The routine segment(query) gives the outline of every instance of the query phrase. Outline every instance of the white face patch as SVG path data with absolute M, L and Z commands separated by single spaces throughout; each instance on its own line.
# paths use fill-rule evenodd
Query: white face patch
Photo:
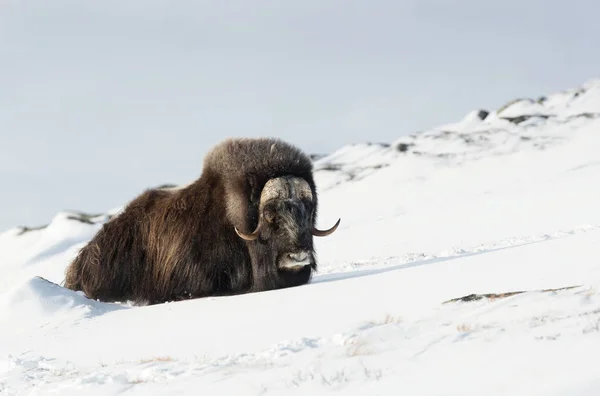
M 279 269 L 290 270 L 294 271 L 299 270 L 311 264 L 310 259 L 310 255 L 305 252 L 296 253 L 287 255 L 280 261 L 279 265 Z
M 312 201 L 313 198 L 311 189 L 307 181 L 301 178 L 293 178 L 289 183 L 291 191 L 290 196 L 292 197 L 296 197 L 299 199 L 308 199 Z
M 286 265 L 288 264 L 283 264 L 285 265 L 280 265 L 279 268 L 280 270 L 291 271 L 298 271 L 309 265 L 309 264 L 304 265 L 292 264 Z
M 274 199 L 281 199 L 288 198 L 289 194 L 286 181 L 282 178 L 269 179 L 265 184 L 261 193 L 260 201 L 260 205 L 263 206 L 267 202 Z
M 266 182 L 261 193 L 259 212 L 262 213 L 264 205 L 268 202 L 274 200 L 283 200 L 294 201 L 296 205 L 302 199 L 312 199 L 313 195 L 310 186 L 307 181 L 299 177 L 284 176 L 271 179 Z M 280 226 L 285 229 L 290 239 L 294 241 L 298 239 L 299 225 L 291 214 L 289 215 L 284 215 L 280 217 Z M 298 266 L 296 265 L 288 264 L 291 266 Z
M 278 177 L 280 178 L 269 179 L 265 184 L 261 193 L 260 201 L 262 205 L 268 201 L 274 199 L 290 199 L 294 200 L 303 199 L 308 199 L 312 200 L 313 198 L 311 189 L 307 181 L 301 178 L 297 177 L 290 178 L 286 177 Z

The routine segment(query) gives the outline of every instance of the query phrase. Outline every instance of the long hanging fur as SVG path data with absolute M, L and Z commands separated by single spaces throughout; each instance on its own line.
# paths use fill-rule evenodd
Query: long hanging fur
M 247 233 L 257 226 L 259 197 L 263 186 L 271 178 L 286 175 L 292 175 L 304 178 L 312 189 L 315 211 L 317 206 L 317 197 L 310 158 L 295 147 L 278 139 L 268 138 L 226 139 L 206 155 L 201 176 L 191 184 L 179 189 L 151 189 L 144 192 L 128 204 L 121 213 L 106 223 L 80 252 L 66 270 L 65 287 L 74 290 L 82 290 L 88 297 L 105 301 L 132 301 L 149 304 L 198 297 L 236 294 L 297 285 L 308 282 L 312 267 L 290 278 L 279 275 L 264 261 L 275 254 L 258 250 L 235 234 L 234 226 Z M 316 212 L 312 224 L 316 221 Z

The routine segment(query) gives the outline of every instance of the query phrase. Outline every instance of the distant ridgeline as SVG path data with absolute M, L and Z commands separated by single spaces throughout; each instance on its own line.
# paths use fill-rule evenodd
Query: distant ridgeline
M 392 143 L 378 143 L 366 142 L 347 145 L 329 154 L 310 154 L 315 167 L 315 180 L 320 190 L 325 191 L 346 182 L 361 180 L 408 157 L 415 157 L 438 162 L 445 166 L 451 166 L 492 156 L 504 155 L 523 150 L 542 150 L 565 142 L 573 138 L 577 129 L 589 122 L 595 122 L 600 116 L 600 79 L 593 79 L 575 88 L 536 98 L 517 98 L 494 110 L 478 109 L 470 112 L 459 122 L 446 124 L 412 134 L 402 136 Z M 91 225 L 109 220 L 114 214 L 92 214 L 80 212 L 69 212 L 67 219 Z M 36 227 L 19 227 L 20 234 L 43 229 L 49 225 Z M 178 188 L 176 184 L 167 183 L 156 187 L 161 189 Z

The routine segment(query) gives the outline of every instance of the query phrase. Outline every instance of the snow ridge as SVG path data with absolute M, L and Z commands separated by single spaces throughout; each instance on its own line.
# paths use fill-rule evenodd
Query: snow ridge
M 363 143 L 344 147 L 337 151 L 316 161 L 317 172 L 328 173 L 327 179 L 333 179 L 330 183 L 326 183 L 326 189 L 339 183 L 368 177 L 378 170 L 386 167 L 395 161 L 401 161 L 408 156 L 417 156 L 435 160 L 446 166 L 496 155 L 503 155 L 532 150 L 544 150 L 572 139 L 574 130 L 592 121 L 598 125 L 600 118 L 600 79 L 592 79 L 578 87 L 535 99 L 524 98 L 514 100 L 494 111 L 479 109 L 469 112 L 461 121 L 442 125 L 417 133 L 402 137 L 391 143 Z

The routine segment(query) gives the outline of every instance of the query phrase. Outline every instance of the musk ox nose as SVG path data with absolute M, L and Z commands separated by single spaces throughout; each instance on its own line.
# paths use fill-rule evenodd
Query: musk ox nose
M 301 252 L 293 253 L 289 253 L 285 255 L 281 259 L 278 264 L 278 268 L 281 270 L 293 271 L 297 271 L 311 264 L 311 259 L 310 252 L 303 251 Z
M 297 253 L 291 253 L 288 255 L 291 260 L 298 262 L 306 262 L 308 259 L 308 253 L 306 252 L 299 252 Z

